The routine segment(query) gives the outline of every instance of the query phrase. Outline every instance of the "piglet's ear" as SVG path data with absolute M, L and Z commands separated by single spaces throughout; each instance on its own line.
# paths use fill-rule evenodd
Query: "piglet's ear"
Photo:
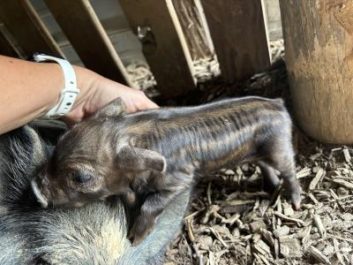
M 143 170 L 153 170 L 161 172 L 165 172 L 167 164 L 165 157 L 158 152 L 146 149 L 133 147 L 126 145 L 118 148 L 116 160 L 118 168 L 125 168 L 130 170 L 134 170 L 134 169 L 138 171 Z
M 118 97 L 99 110 L 95 113 L 94 118 L 105 117 L 112 117 L 121 115 L 125 113 L 126 111 L 126 107 L 123 101 L 120 97 Z

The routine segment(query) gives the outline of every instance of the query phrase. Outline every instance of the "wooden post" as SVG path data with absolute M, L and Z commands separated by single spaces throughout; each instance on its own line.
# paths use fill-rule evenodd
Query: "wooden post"
M 338 1 L 334 0 L 310 1 L 306 0 L 287 0 L 280 1 L 284 30 L 286 54 L 286 60 L 295 114 L 300 127 L 309 135 L 321 141 L 332 143 L 353 144 L 353 14 L 353 1 L 349 0 Z
M 21 48 L 28 57 L 32 56 L 33 53 L 40 52 L 47 53 L 58 56 L 64 57 L 64 55 L 35 11 L 29 0 L 0 0 L 0 19 L 5 25 L 10 34 L 14 37 Z
M 45 0 L 45 2 L 65 34 L 81 59 L 85 66 L 109 78 L 132 86 L 125 68 L 112 43 L 94 11 L 89 1 L 90 0 Z
M 140 35 L 143 47 L 143 52 L 149 64 L 157 82 L 159 90 L 164 97 L 171 97 L 180 95 L 195 88 L 195 81 L 192 74 L 193 67 L 191 57 L 179 22 L 177 17 L 171 0 L 120 0 L 120 2 L 133 30 Z M 137 32 L 138 27 L 146 32 Z
M 265 69 L 270 66 L 270 56 L 268 46 L 267 33 L 264 16 L 264 10 L 262 6 L 262 1 L 258 0 L 202 0 L 202 3 L 209 27 L 224 80 L 228 82 L 233 82 L 237 80 L 247 78 L 256 73 Z

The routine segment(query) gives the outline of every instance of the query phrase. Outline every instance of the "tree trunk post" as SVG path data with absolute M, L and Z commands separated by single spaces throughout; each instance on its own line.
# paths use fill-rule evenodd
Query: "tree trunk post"
M 310 136 L 320 141 L 330 143 L 353 144 L 353 11 L 353 0 L 322 0 L 318 1 L 298 0 L 280 0 L 285 41 L 286 59 L 295 117 L 300 127 Z

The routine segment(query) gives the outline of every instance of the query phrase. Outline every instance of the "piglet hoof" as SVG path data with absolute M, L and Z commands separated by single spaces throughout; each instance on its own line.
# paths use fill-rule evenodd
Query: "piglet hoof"
M 132 228 L 130 230 L 128 236 L 128 238 L 133 246 L 135 246 L 142 242 L 150 233 L 152 231 L 154 223 L 152 219 L 143 216 L 139 216 L 134 223 Z
M 295 210 L 299 210 L 301 205 L 301 196 L 302 190 L 298 182 L 295 182 L 290 184 L 287 190 L 289 191 L 289 194 L 293 209 Z
M 298 193 L 294 193 L 292 194 L 291 195 L 291 200 L 292 206 L 294 210 L 300 210 L 301 204 L 301 198 L 300 193 L 296 194 Z

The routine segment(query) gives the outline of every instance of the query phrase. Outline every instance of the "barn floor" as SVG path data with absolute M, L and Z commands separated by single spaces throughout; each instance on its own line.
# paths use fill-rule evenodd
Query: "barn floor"
M 345 146 L 330 146 L 315 143 L 295 129 L 294 136 L 294 144 L 297 150 L 297 174 L 303 189 L 303 201 L 301 210 L 296 212 L 292 210 L 291 206 L 281 195 L 272 197 L 262 191 L 261 172 L 256 166 L 248 165 L 222 170 L 210 179 L 199 184 L 196 189 L 187 214 L 185 218 L 182 232 L 167 252 L 166 265 L 183 264 L 265 264 L 353 264 L 353 149 Z M 242 83 L 229 85 L 215 82 L 204 85 L 204 94 L 196 96 L 191 94 L 189 98 L 184 98 L 182 104 L 195 104 L 194 98 L 201 98 L 201 103 L 214 99 L 233 96 L 258 95 L 270 97 L 281 96 L 288 99 L 288 85 L 283 61 L 279 60 L 268 72 L 256 76 Z

